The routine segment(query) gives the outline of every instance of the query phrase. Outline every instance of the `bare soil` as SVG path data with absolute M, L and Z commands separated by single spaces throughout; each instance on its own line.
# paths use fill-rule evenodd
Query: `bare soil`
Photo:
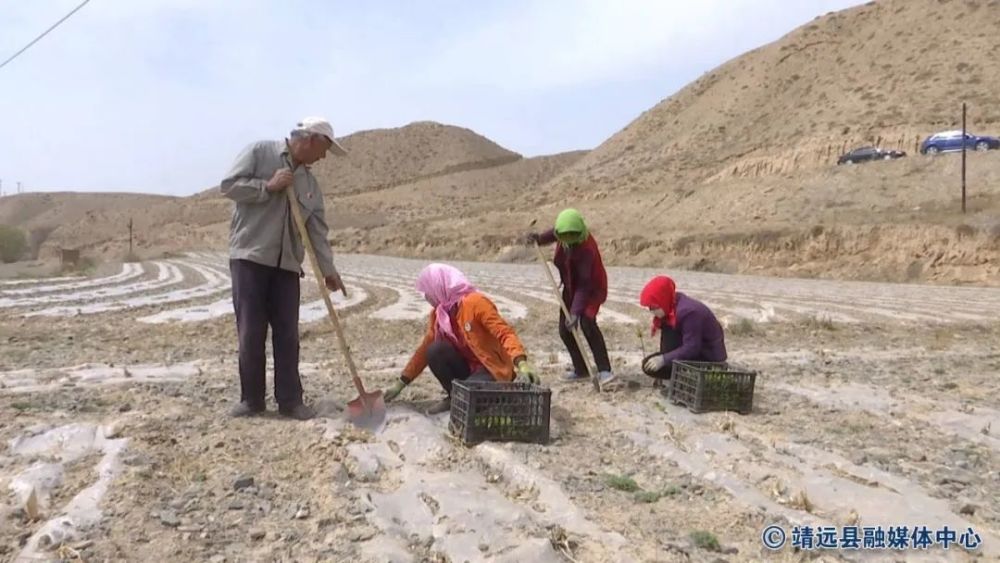
M 129 292 L 154 274 L 91 288 L 120 287 L 115 297 L 85 296 L 80 307 L 146 296 L 163 302 L 70 316 L 25 316 L 45 305 L 6 306 L 0 331 L 5 352 L 0 361 L 0 489 L 46 465 L 61 468 L 60 479 L 36 482 L 43 499 L 39 521 L 28 520 L 18 494 L 0 495 L 0 547 L 5 559 L 37 553 L 47 558 L 143 561 L 345 560 L 370 561 L 668 561 L 855 560 L 852 552 L 767 552 L 759 534 L 767 525 L 922 525 L 976 530 L 984 540 L 980 560 L 998 557 L 1000 464 L 1000 385 L 997 381 L 1000 295 L 997 290 L 678 273 L 680 289 L 709 302 L 726 324 L 730 359 L 758 371 L 752 414 L 692 413 L 664 398 L 638 370 L 643 346 L 651 347 L 647 315 L 634 304 L 638 289 L 655 270 L 612 268 L 613 292 L 601 318 L 620 386 L 598 395 L 588 383 L 561 382 L 568 358 L 554 328 L 557 313 L 539 265 L 459 263 L 516 327 L 552 394 L 551 440 L 548 444 L 488 443 L 466 447 L 449 435 L 447 414 L 427 417 L 422 410 L 442 395 L 436 380 L 426 372 L 390 406 L 386 425 L 374 434 L 354 429 L 336 413 L 304 423 L 279 419 L 275 413 L 243 421 L 223 416 L 238 397 L 235 330 L 231 312 L 199 320 L 139 321 L 169 310 L 198 308 L 229 297 L 225 289 L 175 302 L 172 292 L 205 284 L 192 266 L 203 264 L 224 276 L 225 257 L 209 253 L 177 258 L 185 279 L 176 285 Z M 340 257 L 349 286 L 363 290 L 366 298 L 342 309 L 348 336 L 368 387 L 388 387 L 419 340 L 427 311 L 411 287 L 422 261 L 366 256 Z M 329 324 L 320 315 L 302 324 L 302 373 L 308 402 L 343 406 L 354 394 Z M 869 560 L 974 560 L 955 547 L 948 551 L 880 553 Z M 61 513 L 82 525 L 52 531 Z M 306 278 L 303 304 L 318 299 Z

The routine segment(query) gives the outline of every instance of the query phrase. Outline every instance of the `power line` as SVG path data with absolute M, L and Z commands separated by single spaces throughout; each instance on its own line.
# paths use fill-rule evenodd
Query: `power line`
M 20 50 L 14 54 L 2 63 L 0 63 L 0 68 L 2 68 L 12 61 L 32 46 L 66 20 L 88 3 L 91 0 L 84 0 L 83 2 L 62 18 L 41 34 Z

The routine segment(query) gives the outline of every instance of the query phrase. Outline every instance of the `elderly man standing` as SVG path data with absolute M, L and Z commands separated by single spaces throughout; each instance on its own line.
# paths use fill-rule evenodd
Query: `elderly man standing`
M 343 290 L 343 284 L 333 262 L 332 250 L 328 242 L 323 195 L 309 166 L 325 157 L 327 152 L 342 156 L 347 153 L 335 139 L 331 125 L 323 118 L 309 117 L 298 123 L 286 140 L 256 142 L 244 148 L 220 186 L 221 194 L 235 202 L 231 221 L 230 254 L 232 290 L 239 344 L 240 403 L 231 410 L 231 416 L 248 416 L 265 411 L 266 330 L 271 326 L 274 363 L 274 393 L 280 414 L 299 420 L 311 419 L 315 412 L 303 402 L 303 391 L 298 369 L 299 359 L 298 317 L 304 248 L 296 230 L 285 189 L 293 189 L 329 291 Z

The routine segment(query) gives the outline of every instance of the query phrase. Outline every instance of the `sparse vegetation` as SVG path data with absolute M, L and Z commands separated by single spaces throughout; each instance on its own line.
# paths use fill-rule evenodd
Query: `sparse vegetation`
M 662 496 L 659 492 L 647 491 L 639 491 L 635 493 L 633 498 L 638 502 L 643 503 L 654 503 L 658 501 Z
M 680 488 L 676 486 L 672 485 L 660 491 L 636 491 L 633 497 L 636 502 L 649 504 L 654 503 L 661 499 L 661 498 L 674 496 L 680 493 Z
M 76 264 L 65 264 L 61 269 L 61 273 L 76 273 L 91 274 L 97 268 L 97 261 L 92 257 L 82 255 Z
M 831 317 L 827 316 L 812 315 L 807 318 L 804 323 L 806 327 L 811 330 L 817 330 L 834 331 L 838 329 Z
M 750 319 L 742 317 L 729 328 L 729 333 L 735 336 L 751 336 L 757 334 L 758 330 L 754 322 Z
M 622 475 L 613 475 L 609 474 L 605 476 L 605 483 L 610 487 L 617 490 L 625 492 L 635 492 L 640 490 L 640 488 L 634 479 L 628 476 Z
M 4 263 L 12 263 L 20 260 L 23 256 L 28 246 L 26 237 L 23 231 L 15 227 L 4 225 L 0 225 L 0 260 Z
M 721 551 L 721 546 L 716 536 L 710 532 L 701 530 L 691 532 L 690 537 L 692 541 L 698 548 L 716 552 Z

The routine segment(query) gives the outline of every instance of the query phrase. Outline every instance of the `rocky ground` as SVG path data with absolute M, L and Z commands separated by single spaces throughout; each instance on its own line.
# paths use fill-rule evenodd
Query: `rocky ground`
M 339 411 L 355 394 L 308 277 L 303 285 L 302 372 L 308 401 L 322 405 L 327 416 L 301 423 L 281 419 L 272 411 L 256 419 L 230 420 L 223 415 L 238 395 L 235 332 L 225 290 L 226 262 L 216 254 L 175 257 L 176 272 L 154 264 L 106 272 L 104 278 L 1 285 L 0 382 L 0 560 L 166 561 L 885 561 L 996 560 L 1000 555 L 1000 349 L 1000 292 L 991 289 L 900 286 L 677 273 L 679 289 L 710 302 L 725 322 L 731 359 L 758 371 L 752 414 L 694 413 L 664 398 L 638 370 L 643 348 L 651 347 L 646 315 L 633 301 L 650 270 L 612 269 L 612 296 L 601 318 L 621 385 L 599 394 L 588 384 L 559 381 L 568 359 L 554 329 L 555 306 L 538 265 L 461 264 L 514 324 L 553 394 L 549 444 L 493 443 L 466 446 L 448 433 L 448 414 L 428 416 L 422 412 L 441 392 L 427 372 L 390 407 L 385 424 L 374 433 L 351 427 Z M 353 351 L 368 387 L 388 386 L 418 341 L 426 312 L 411 284 L 422 262 L 352 255 L 341 259 L 350 297 L 337 296 Z M 764 549 L 760 533 L 775 523 L 791 533 L 791 526 L 948 526 L 962 534 L 971 527 L 983 542 L 977 549 L 859 551 Z

